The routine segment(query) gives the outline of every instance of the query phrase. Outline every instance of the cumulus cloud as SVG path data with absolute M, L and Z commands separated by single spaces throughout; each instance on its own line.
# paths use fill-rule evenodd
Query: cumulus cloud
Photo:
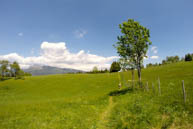
M 19 35 L 17 36 L 23 36 L 23 33 L 21 32 L 17 34 Z
M 151 51 L 155 54 L 159 53 L 158 52 L 158 50 L 156 46 L 152 46 L 151 49 Z
M 77 38 L 83 38 L 87 33 L 87 31 L 82 29 L 78 30 L 77 29 L 74 33 Z
M 19 62 L 22 68 L 27 68 L 33 65 L 46 65 L 63 68 L 70 68 L 83 70 L 87 71 L 91 70 L 94 66 L 96 66 L 102 69 L 107 68 L 109 68 L 112 61 L 118 58 L 117 56 L 106 57 L 100 56 L 93 54 L 87 53 L 83 50 L 81 50 L 77 53 L 71 53 L 67 48 L 65 43 L 63 42 L 56 43 L 42 42 L 41 47 L 41 52 L 40 56 L 38 56 L 24 57 L 16 53 L 13 53 L 5 55 L 0 55 L 0 60 L 4 60 L 15 61 Z

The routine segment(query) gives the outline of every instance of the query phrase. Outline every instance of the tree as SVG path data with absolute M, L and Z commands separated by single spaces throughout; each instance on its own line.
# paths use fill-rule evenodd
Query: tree
M 180 60 L 179 56 L 167 56 L 166 59 L 166 63 L 175 63 L 180 61 Z
M 21 70 L 19 64 L 15 61 L 14 60 L 13 64 L 10 64 L 11 72 L 11 73 L 13 77 L 19 76 L 21 72 L 20 73 Z
M 132 19 L 128 19 L 128 21 L 121 24 L 119 26 L 123 35 L 119 36 L 118 37 L 118 41 L 115 46 L 119 55 L 127 60 L 129 60 L 136 66 L 133 68 L 137 68 L 139 81 L 139 82 L 141 86 L 141 68 L 143 64 L 143 60 L 147 53 L 149 46 L 150 45 L 151 45 L 149 29 L 148 29 L 145 27 L 144 27 L 137 22 Z
M 110 70 L 110 72 L 117 72 L 121 70 L 120 64 L 118 62 L 114 61 L 111 65 Z
M 98 71 L 98 69 L 95 65 L 95 68 L 94 66 L 92 72 L 95 73 L 99 72 Z
M 186 54 L 185 57 L 185 61 L 192 61 L 192 57 L 193 58 L 191 54 Z
M 1 76 L 4 77 L 5 77 L 7 72 L 8 72 L 8 69 L 9 61 L 5 60 L 1 60 L 3 61 L 0 61 L 1 69 Z

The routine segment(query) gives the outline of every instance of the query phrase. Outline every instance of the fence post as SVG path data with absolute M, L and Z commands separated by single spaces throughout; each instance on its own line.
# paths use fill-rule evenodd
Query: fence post
M 155 93 L 155 89 L 153 81 L 152 83 L 152 87 L 153 93 Z
M 161 95 L 161 91 L 160 84 L 160 78 L 158 76 L 158 85 L 159 95 Z
M 183 93 L 184 103 L 186 103 L 186 94 L 185 89 L 184 80 L 182 80 L 182 87 Z
M 119 88 L 120 90 L 121 88 L 121 84 L 120 82 L 118 86 Z
M 148 82 L 146 82 L 146 91 L 149 91 L 148 86 Z

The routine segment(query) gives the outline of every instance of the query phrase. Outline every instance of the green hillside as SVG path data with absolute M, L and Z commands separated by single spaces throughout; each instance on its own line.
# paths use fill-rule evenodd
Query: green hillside
M 0 128 L 5 129 L 87 129 L 101 129 L 106 128 L 127 129 L 150 129 L 148 128 L 161 129 L 172 128 L 189 129 L 193 128 L 193 62 L 182 62 L 174 64 L 150 68 L 142 70 L 142 78 L 145 85 L 148 80 L 149 87 L 147 92 L 144 88 L 136 87 L 133 91 L 130 87 L 132 83 L 128 83 L 131 78 L 131 74 L 130 72 L 106 74 L 74 74 L 52 75 L 42 76 L 26 77 L 25 80 L 18 79 L 18 80 L 11 79 L 0 82 Z M 184 79 L 186 88 L 187 100 L 184 105 L 181 82 Z M 158 94 L 158 85 L 157 80 L 159 76 L 161 83 L 161 95 Z M 121 81 L 124 86 L 119 91 L 118 88 L 119 81 Z M 152 90 L 152 82 L 154 86 Z

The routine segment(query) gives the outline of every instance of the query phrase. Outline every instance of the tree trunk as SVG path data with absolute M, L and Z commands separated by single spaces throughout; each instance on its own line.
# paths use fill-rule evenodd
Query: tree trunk
M 141 67 L 139 63 L 138 70 L 138 76 L 139 82 L 139 86 L 142 87 L 141 80 Z
M 134 71 L 133 67 L 131 71 L 132 73 L 132 88 L 134 88 Z

